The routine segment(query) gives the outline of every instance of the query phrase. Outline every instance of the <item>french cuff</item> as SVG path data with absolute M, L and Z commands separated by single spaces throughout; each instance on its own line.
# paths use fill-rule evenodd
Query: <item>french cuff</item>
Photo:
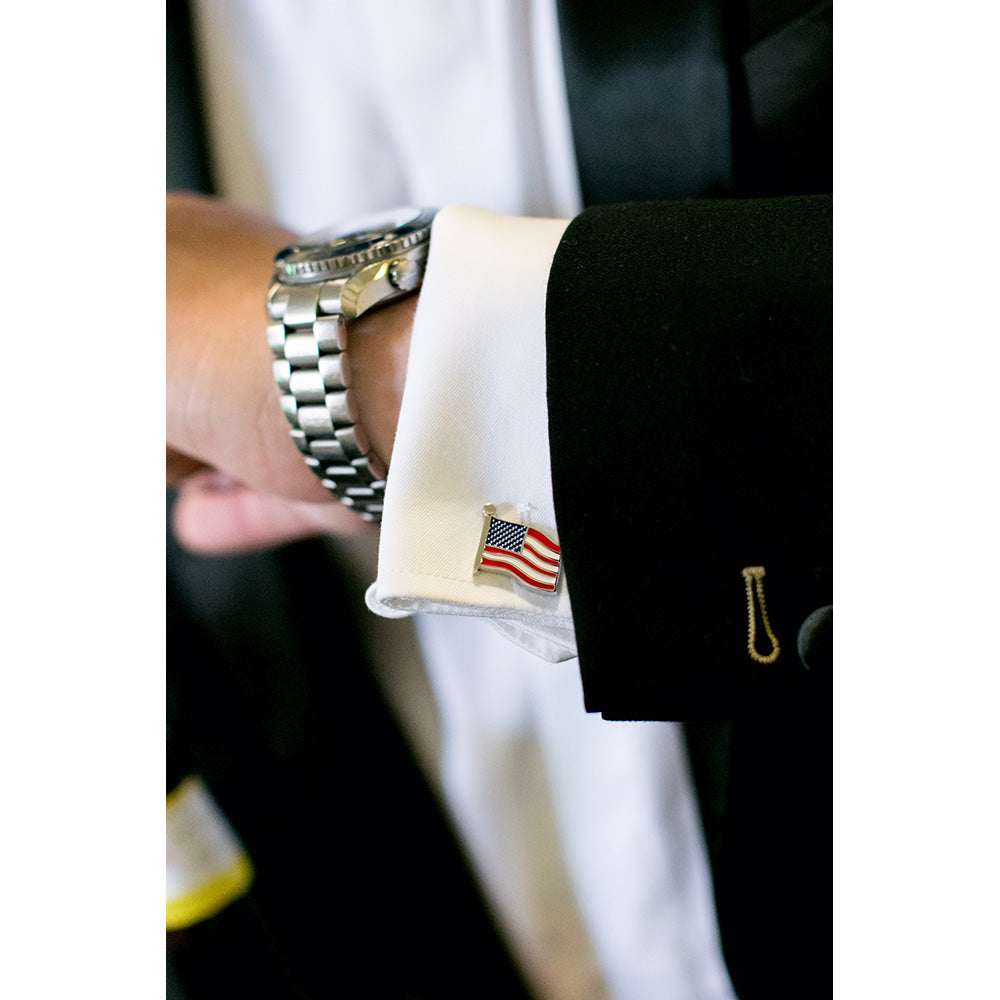
M 545 372 L 545 293 L 552 259 L 568 221 L 516 218 L 458 204 L 441 210 L 435 218 L 427 267 L 414 320 L 406 381 L 382 516 L 377 579 L 367 593 L 368 608 L 390 618 L 425 612 L 487 618 L 502 634 L 548 661 L 559 662 L 577 655 L 569 597 L 561 572 L 554 592 L 540 591 L 505 573 L 477 572 L 477 558 L 484 535 L 484 504 L 494 504 L 497 518 L 533 526 L 557 542 L 549 454 Z

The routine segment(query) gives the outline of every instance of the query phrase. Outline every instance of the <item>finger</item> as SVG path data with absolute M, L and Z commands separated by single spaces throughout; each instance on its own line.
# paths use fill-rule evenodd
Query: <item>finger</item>
M 192 551 L 204 554 L 230 554 L 271 548 L 294 541 L 328 533 L 355 535 L 377 530 L 342 504 L 328 501 L 316 503 L 291 500 L 251 490 L 239 484 L 223 480 L 214 473 L 204 473 L 190 478 L 181 485 L 173 513 L 174 532 L 179 542 Z

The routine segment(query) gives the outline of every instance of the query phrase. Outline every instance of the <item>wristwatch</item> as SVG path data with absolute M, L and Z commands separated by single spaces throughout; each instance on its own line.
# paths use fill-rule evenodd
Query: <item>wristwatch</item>
M 280 251 L 274 259 L 275 273 L 267 295 L 268 341 L 274 355 L 273 373 L 281 395 L 281 406 L 291 426 L 291 435 L 310 466 L 329 491 L 371 523 L 381 521 L 385 483 L 372 472 L 368 461 L 369 443 L 357 420 L 353 397 L 343 373 L 346 321 L 416 291 L 423 280 L 434 210 L 409 207 L 324 230 Z

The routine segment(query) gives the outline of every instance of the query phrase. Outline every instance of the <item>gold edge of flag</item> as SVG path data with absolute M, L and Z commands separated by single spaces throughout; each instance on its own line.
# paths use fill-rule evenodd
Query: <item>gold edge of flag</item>
M 477 551 L 473 572 L 474 575 L 478 574 L 480 570 L 485 543 L 487 537 L 492 516 L 495 514 L 496 508 L 492 503 L 487 503 L 482 507 L 483 521 L 480 540 Z

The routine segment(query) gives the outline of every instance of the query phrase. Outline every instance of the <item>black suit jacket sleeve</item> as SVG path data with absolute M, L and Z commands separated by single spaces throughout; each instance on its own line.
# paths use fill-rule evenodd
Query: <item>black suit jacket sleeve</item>
M 555 505 L 566 578 L 572 603 L 587 708 L 612 719 L 719 719 L 799 707 L 817 681 L 796 655 L 796 635 L 810 612 L 832 603 L 831 556 L 832 507 L 831 342 L 832 205 L 828 195 L 789 198 L 646 203 L 592 208 L 572 222 L 558 248 L 550 275 L 547 306 L 548 398 Z M 775 664 L 759 664 L 748 656 L 748 609 L 742 568 L 763 565 L 767 613 L 782 650 Z M 766 654 L 771 643 L 761 634 L 757 647 Z
M 551 268 L 547 306 L 549 436 L 557 524 L 574 619 L 586 707 L 610 719 L 684 720 L 711 858 L 723 949 L 740 1000 L 829 995 L 830 834 L 830 669 L 815 656 L 807 670 L 797 652 L 798 633 L 811 613 L 832 603 L 831 200 L 827 195 L 773 199 L 663 202 L 593 208 L 571 222 Z M 757 663 L 747 654 L 748 612 L 742 568 L 763 565 L 767 612 L 781 650 L 774 664 Z M 735 720 L 722 743 L 718 724 L 691 720 Z

